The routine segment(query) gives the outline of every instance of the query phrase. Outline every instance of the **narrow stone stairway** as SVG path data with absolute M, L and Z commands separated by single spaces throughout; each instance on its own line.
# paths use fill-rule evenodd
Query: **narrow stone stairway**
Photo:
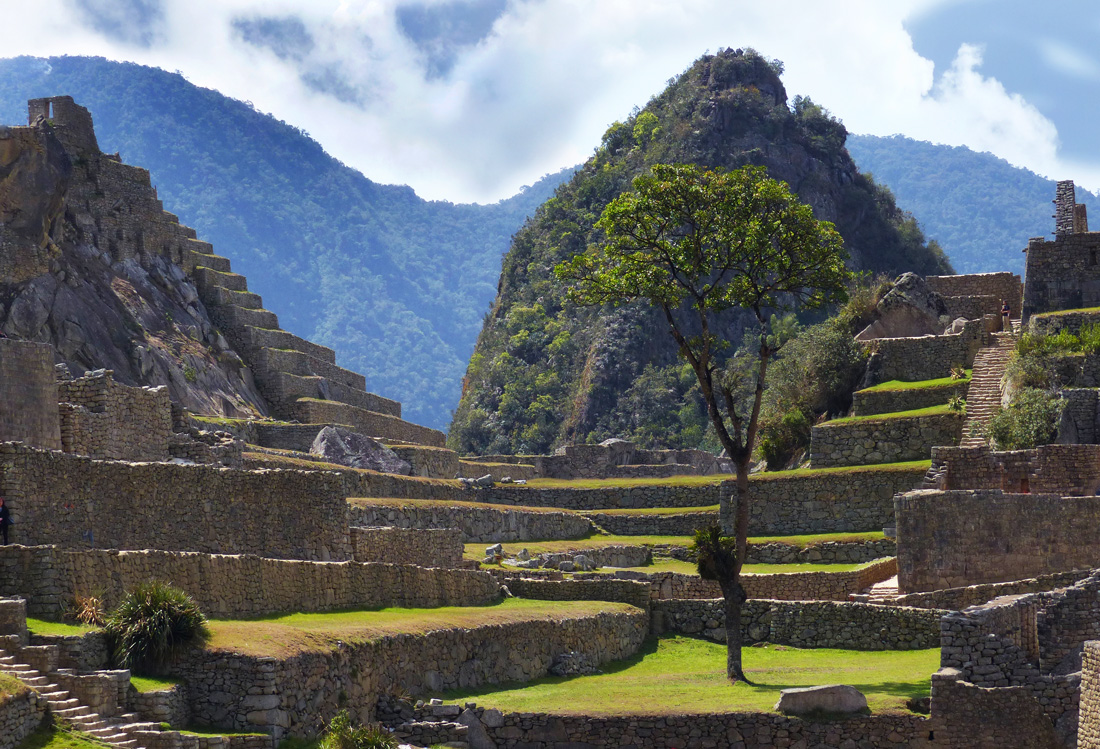
M 993 343 L 979 350 L 973 363 L 972 376 L 966 400 L 967 414 L 963 429 L 963 435 L 960 445 L 966 447 L 977 447 L 985 444 L 983 434 L 993 415 L 1001 405 L 1002 391 L 1002 381 L 1007 364 L 1015 348 L 1016 338 L 1012 333 L 1002 332 L 993 334 Z
M 893 577 L 875 584 L 867 592 L 867 598 L 868 602 L 877 603 L 889 603 L 899 595 L 898 584 L 898 576 L 894 575 Z
M 77 730 L 90 735 L 103 742 L 121 749 L 141 749 L 139 742 L 132 735 L 140 731 L 160 731 L 159 723 L 141 722 L 136 714 L 125 714 L 115 717 L 100 716 L 29 664 L 19 663 L 16 657 L 0 649 L 0 672 L 13 676 L 45 698 L 54 717 L 67 723 Z

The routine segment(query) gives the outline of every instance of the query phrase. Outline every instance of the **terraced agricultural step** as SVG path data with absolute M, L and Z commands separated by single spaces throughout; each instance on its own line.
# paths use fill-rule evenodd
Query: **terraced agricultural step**
M 185 266 L 189 266 L 193 268 L 204 267 L 223 272 L 231 272 L 231 261 L 227 258 L 207 252 L 203 252 L 193 248 L 188 250 L 188 254 L 185 259 Z
M 318 376 L 362 392 L 366 390 L 366 381 L 363 375 L 343 368 L 324 360 L 319 359 L 297 350 L 262 347 L 249 361 L 258 380 L 280 372 L 303 377 Z M 400 416 L 399 403 L 397 413 L 391 414 Z
M 309 341 L 283 330 L 247 326 L 238 333 L 242 343 L 237 352 L 248 357 L 250 361 L 257 356 L 262 348 L 297 351 L 318 360 L 335 365 L 335 353 L 332 349 Z
M 300 398 L 316 398 L 328 401 L 334 401 L 356 407 L 367 411 L 399 418 L 402 409 L 398 402 L 318 376 L 301 376 L 280 372 L 260 374 L 257 370 L 257 383 L 279 416 L 290 419 L 296 418 L 295 403 Z
M 233 339 L 235 332 L 249 326 L 261 328 L 279 328 L 277 314 L 264 309 L 247 308 L 230 305 L 221 306 L 215 305 L 206 305 L 212 320 L 217 327 L 236 349 L 236 344 Z
M 308 399 L 300 399 L 291 406 L 292 418 L 307 424 L 330 423 L 347 424 L 360 433 L 383 441 L 390 440 L 439 447 L 445 447 L 445 435 L 440 431 L 408 422 L 396 417 L 367 410 L 335 401 Z
M 209 306 L 233 306 L 256 310 L 263 309 L 261 296 L 250 291 L 236 291 L 226 288 L 215 286 L 207 288 L 203 294 L 203 302 Z
M 197 286 L 201 292 L 206 293 L 210 289 L 217 287 L 237 291 L 247 291 L 247 280 L 245 276 L 236 273 L 219 271 L 208 267 L 196 267 L 193 274 Z

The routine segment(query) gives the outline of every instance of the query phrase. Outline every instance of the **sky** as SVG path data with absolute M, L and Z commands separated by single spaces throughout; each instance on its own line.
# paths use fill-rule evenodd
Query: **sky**
M 1048 177 L 1073 180 L 1093 190 L 1100 188 L 1100 159 L 1090 127 L 1100 113 L 1100 6 L 1088 0 L 660 0 L 34 0 L 1 0 L 0 48 L 8 56 L 96 55 L 180 72 L 191 82 L 242 100 L 310 133 L 328 152 L 378 182 L 410 185 L 423 198 L 464 202 L 496 202 L 544 175 L 588 159 L 609 124 L 627 117 L 706 51 L 749 47 L 784 63 L 787 94 L 809 96 L 843 121 L 850 132 L 908 137 L 989 152 Z

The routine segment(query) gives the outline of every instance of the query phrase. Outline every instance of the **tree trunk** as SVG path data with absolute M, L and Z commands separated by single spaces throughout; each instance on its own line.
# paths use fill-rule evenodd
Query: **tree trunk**
M 741 681 L 747 683 L 751 683 L 745 676 L 742 664 L 741 616 L 743 604 L 746 599 L 744 587 L 739 583 L 739 573 L 728 587 L 723 586 L 727 648 L 727 678 L 732 682 Z

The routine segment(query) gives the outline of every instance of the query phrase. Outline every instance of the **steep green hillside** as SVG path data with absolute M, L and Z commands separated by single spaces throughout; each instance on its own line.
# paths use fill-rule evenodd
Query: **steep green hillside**
M 987 153 L 977 153 L 967 148 L 939 145 L 895 135 L 890 137 L 849 135 L 848 150 L 860 168 L 891 189 L 899 205 L 916 216 L 927 235 L 936 239 L 950 257 L 957 271 L 963 273 L 1004 271 L 1023 272 L 1023 250 L 1030 236 L 1050 235 L 1053 230 L 1051 202 L 1055 191 L 1055 182 Z M 1100 222 L 1100 198 L 1078 187 L 1076 200 L 1087 204 L 1094 222 Z M 1072 179 L 1073 174 L 1060 177 Z
M 700 59 L 625 123 L 612 124 L 595 156 L 541 208 L 516 236 L 504 262 L 499 291 L 469 367 L 449 440 L 456 450 L 476 452 L 544 452 L 561 443 L 622 436 L 657 445 L 696 445 L 702 442 L 707 423 L 693 391 L 694 378 L 678 359 L 666 325 L 652 310 L 636 306 L 610 310 L 578 309 L 567 303 L 551 272 L 554 265 L 596 241 L 591 228 L 607 203 L 630 185 L 632 178 L 657 162 L 688 162 L 732 168 L 746 164 L 764 165 L 773 177 L 787 181 L 820 218 L 833 221 L 844 238 L 855 268 L 892 274 L 909 269 L 923 274 L 949 272 L 950 265 L 936 246 L 927 246 L 916 223 L 897 208 L 891 195 L 859 172 L 844 148 L 846 129 L 811 101 L 797 97 L 789 108 L 778 65 L 755 54 L 727 51 Z M 735 343 L 741 336 L 745 318 L 733 313 L 724 320 L 727 337 Z
M 0 59 L 0 123 L 26 124 L 26 99 L 67 93 L 91 110 L 102 150 L 120 152 L 125 162 L 149 168 L 164 205 L 232 261 L 287 329 L 336 349 L 341 364 L 367 375 L 367 389 L 404 402 L 406 419 L 442 429 L 459 395 L 460 381 L 484 314 L 494 295 L 501 257 L 513 233 L 568 173 L 553 175 L 505 202 L 483 206 L 423 201 L 408 187 L 378 185 L 329 156 L 304 132 L 213 91 L 194 86 L 179 75 L 152 68 L 94 58 Z

